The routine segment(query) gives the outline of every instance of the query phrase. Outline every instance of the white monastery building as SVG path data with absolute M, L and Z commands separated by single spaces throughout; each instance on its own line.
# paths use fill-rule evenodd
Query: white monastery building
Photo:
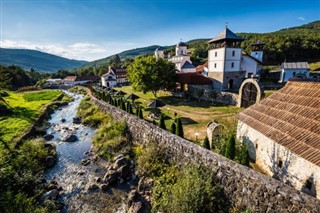
M 237 138 L 244 143 L 248 144 L 250 157 L 262 171 L 268 175 L 280 180 L 293 187 L 320 199 L 320 95 L 319 91 L 320 87 L 320 81 L 309 79 L 295 79 L 289 81 L 284 87 L 267 98 L 246 109 L 238 115 Z
M 309 73 L 310 68 L 307 62 L 285 62 L 283 63 L 282 63 L 281 67 L 280 82 L 282 83 L 286 82 L 291 78 L 309 78 L 310 76 L 310 71 Z
M 176 69 L 180 72 L 196 72 L 196 69 L 192 62 L 188 53 L 187 44 L 181 41 L 181 42 L 178 43 L 175 48 L 175 56 L 171 57 L 169 56 L 167 57 L 168 61 L 169 61 L 175 64 Z M 165 55 L 162 49 L 161 48 L 157 48 L 155 51 L 155 57 L 158 58 L 165 58 Z
M 101 78 L 101 82 L 102 86 L 110 88 L 112 88 L 119 85 L 124 85 L 128 83 L 127 76 L 127 72 L 126 68 L 122 67 L 115 67 L 109 66 L 109 68 L 108 72 L 102 75 Z

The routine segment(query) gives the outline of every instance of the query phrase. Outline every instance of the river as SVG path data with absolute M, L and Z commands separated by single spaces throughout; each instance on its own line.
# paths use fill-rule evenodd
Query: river
M 53 113 L 48 121 L 51 125 L 47 130 L 47 134 L 51 134 L 55 137 L 49 142 L 55 144 L 57 153 L 57 163 L 51 168 L 46 170 L 45 177 L 48 182 L 54 180 L 63 188 L 58 199 L 65 204 L 61 212 L 126 212 L 126 203 L 128 190 L 121 188 L 111 188 L 105 191 L 99 189 L 93 190 L 88 190 L 88 186 L 97 182 L 98 177 L 102 178 L 106 170 L 108 163 L 100 159 L 93 161 L 93 156 L 89 153 L 92 147 L 92 137 L 94 136 L 96 129 L 85 126 L 81 124 L 74 124 L 73 119 L 76 115 L 80 102 L 84 97 L 83 95 L 66 92 L 75 99 L 67 105 L 59 108 Z M 79 138 L 76 142 L 63 142 L 62 138 L 71 133 L 75 135 Z M 90 164 L 85 166 L 80 162 L 84 159 L 91 159 Z

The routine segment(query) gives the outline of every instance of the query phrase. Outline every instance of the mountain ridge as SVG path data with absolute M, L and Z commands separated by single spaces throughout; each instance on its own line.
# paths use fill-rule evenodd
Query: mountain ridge
M 27 49 L 5 48 L 0 48 L 0 64 L 6 66 L 15 65 L 20 67 L 26 70 L 34 69 L 35 71 L 42 72 L 55 72 L 62 69 L 68 69 L 78 67 L 89 62 L 84 61 L 66 58 L 52 54 L 36 50 Z

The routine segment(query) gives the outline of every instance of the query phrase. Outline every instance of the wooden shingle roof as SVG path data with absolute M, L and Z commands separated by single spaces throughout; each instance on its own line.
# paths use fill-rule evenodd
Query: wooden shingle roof
M 292 80 L 287 83 L 284 88 L 258 103 L 248 108 L 239 114 L 237 118 L 248 125 L 252 128 L 260 132 L 277 143 L 285 147 L 297 155 L 313 163 L 318 166 L 320 166 L 320 81 L 296 80 Z

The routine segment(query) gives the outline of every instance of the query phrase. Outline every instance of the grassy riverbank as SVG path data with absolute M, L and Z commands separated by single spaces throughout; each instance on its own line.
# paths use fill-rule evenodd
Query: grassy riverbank
M 8 96 L 3 98 L 11 112 L 4 115 L 0 116 L 0 189 L 0 206 L 1 212 L 33 212 L 52 212 L 56 211 L 54 204 L 50 201 L 40 204 L 39 199 L 43 191 L 43 186 L 39 181 L 45 167 L 44 164 L 45 160 L 48 155 L 55 155 L 45 148 L 43 139 L 32 139 L 24 141 L 17 147 L 14 145 L 20 140 L 21 136 L 25 134 L 36 121 L 46 108 L 50 104 L 58 98 L 61 101 L 66 101 L 71 98 L 64 97 L 60 91 L 46 90 L 39 91 L 18 93 L 14 92 L 8 92 Z
M 19 139 L 32 125 L 41 113 L 45 110 L 46 106 L 63 93 L 59 91 L 49 90 L 45 90 L 43 91 L 38 91 L 18 93 L 14 92 L 8 92 L 9 96 L 3 98 L 4 99 L 13 112 L 9 114 L 0 117 L 0 139 L 7 143 L 11 148 Z

